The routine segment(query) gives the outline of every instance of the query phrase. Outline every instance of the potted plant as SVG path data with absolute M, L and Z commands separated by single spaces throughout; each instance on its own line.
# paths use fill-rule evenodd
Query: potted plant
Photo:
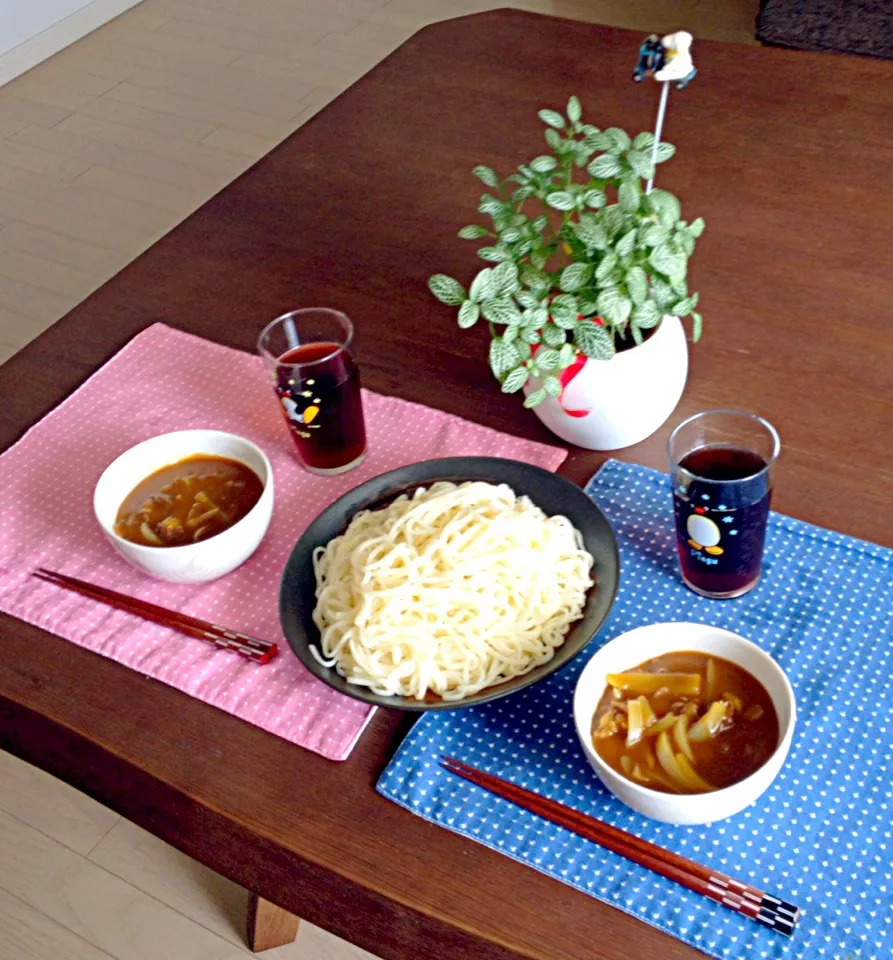
M 458 308 L 458 326 L 469 329 L 482 317 L 491 331 L 489 363 L 504 392 L 525 391 L 525 402 L 561 439 L 592 449 L 615 449 L 642 440 L 662 424 L 679 400 L 687 373 L 687 349 L 681 317 L 692 316 L 692 340 L 700 338 L 702 318 L 696 311 L 698 294 L 689 292 L 686 279 L 688 261 L 703 230 L 704 220 L 683 221 L 679 199 L 665 190 L 644 191 L 642 181 L 654 178 L 654 165 L 673 157 L 675 147 L 661 142 L 655 154 L 651 132 L 631 138 L 619 128 L 600 129 L 582 122 L 580 100 L 571 96 L 565 115 L 552 110 L 539 111 L 550 152 L 536 157 L 502 182 L 490 168 L 481 165 L 473 171 L 493 192 L 482 195 L 478 210 L 492 218 L 492 229 L 472 223 L 459 231 L 460 238 L 488 241 L 477 253 L 488 265 L 475 276 L 468 289 L 444 273 L 431 276 L 428 287 L 441 302 Z

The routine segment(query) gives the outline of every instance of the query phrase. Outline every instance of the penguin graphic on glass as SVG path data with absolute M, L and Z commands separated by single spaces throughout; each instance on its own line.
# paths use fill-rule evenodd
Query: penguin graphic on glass
M 701 506 L 696 506 L 693 513 L 687 518 L 686 529 L 689 537 L 688 543 L 693 549 L 715 556 L 720 556 L 725 552 L 723 547 L 719 545 L 722 537 L 719 525 L 712 519 L 706 515 L 706 509 Z

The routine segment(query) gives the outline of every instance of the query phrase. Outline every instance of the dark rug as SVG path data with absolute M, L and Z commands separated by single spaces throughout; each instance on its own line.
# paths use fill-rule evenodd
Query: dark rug
M 884 59 L 893 59 L 893 0 L 794 0 L 763 0 L 757 20 L 757 38 L 765 44 L 814 51 L 827 51 L 861 55 Z

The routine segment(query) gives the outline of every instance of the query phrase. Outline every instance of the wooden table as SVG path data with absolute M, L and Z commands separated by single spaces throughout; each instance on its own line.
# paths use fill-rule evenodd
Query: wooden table
M 311 304 L 337 305 L 355 318 L 365 385 L 544 442 L 551 438 L 516 398 L 499 394 L 487 368 L 485 331 L 459 332 L 451 311 L 432 300 L 424 282 L 433 271 L 471 277 L 475 248 L 454 238 L 482 191 L 468 171 L 479 161 L 503 171 L 542 151 L 537 109 L 579 93 L 591 123 L 646 130 L 652 121 L 657 88 L 629 80 L 641 37 L 628 32 L 502 10 L 429 27 L 0 370 L 0 446 L 9 445 L 144 327 L 158 320 L 237 347 L 251 350 L 259 326 L 288 307 Z M 347 763 L 331 763 L 101 657 L 9 618 L 1 619 L 0 698 L 2 746 L 63 778 L 179 848 L 260 895 L 390 960 L 441 960 L 694 958 L 689 947 L 528 868 L 413 816 L 374 794 L 373 785 L 408 726 L 404 716 L 380 710 Z M 689 385 L 671 423 L 700 408 L 730 406 L 755 410 L 779 426 L 784 443 L 775 504 L 780 511 L 893 545 L 893 444 L 891 438 L 893 171 L 893 68 L 887 63 L 702 42 L 695 45 L 700 76 L 687 92 L 672 95 L 666 133 L 680 153 L 660 171 L 660 183 L 682 196 L 687 214 L 708 220 L 691 269 L 706 319 L 706 337 L 693 352 Z M 662 467 L 667 427 L 619 456 Z M 582 483 L 605 457 L 574 449 L 561 472 Z

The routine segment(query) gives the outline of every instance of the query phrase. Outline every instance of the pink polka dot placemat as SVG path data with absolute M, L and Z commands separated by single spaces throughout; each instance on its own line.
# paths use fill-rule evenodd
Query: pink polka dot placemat
M 301 532 L 325 506 L 365 480 L 402 465 L 433 458 L 465 455 L 500 456 L 556 470 L 567 454 L 564 450 L 516 438 L 418 404 L 363 391 L 370 454 L 361 466 L 339 477 L 317 477 L 300 468 L 261 359 L 157 324 L 138 335 L 111 360 L 0 457 L 0 609 L 189 694 L 298 745 L 334 760 L 346 759 L 374 710 L 328 688 L 305 670 L 284 642 L 278 620 L 278 592 L 281 570 Z M 106 542 L 92 513 L 92 493 L 100 474 L 113 459 L 140 441 L 170 431 L 194 428 L 222 429 L 246 437 L 263 448 L 274 468 L 276 502 L 269 532 L 258 550 L 241 568 L 215 582 L 195 585 L 163 584 L 134 571 Z M 280 643 L 280 656 L 262 666 L 124 612 L 109 608 L 29 576 L 42 566 Z

